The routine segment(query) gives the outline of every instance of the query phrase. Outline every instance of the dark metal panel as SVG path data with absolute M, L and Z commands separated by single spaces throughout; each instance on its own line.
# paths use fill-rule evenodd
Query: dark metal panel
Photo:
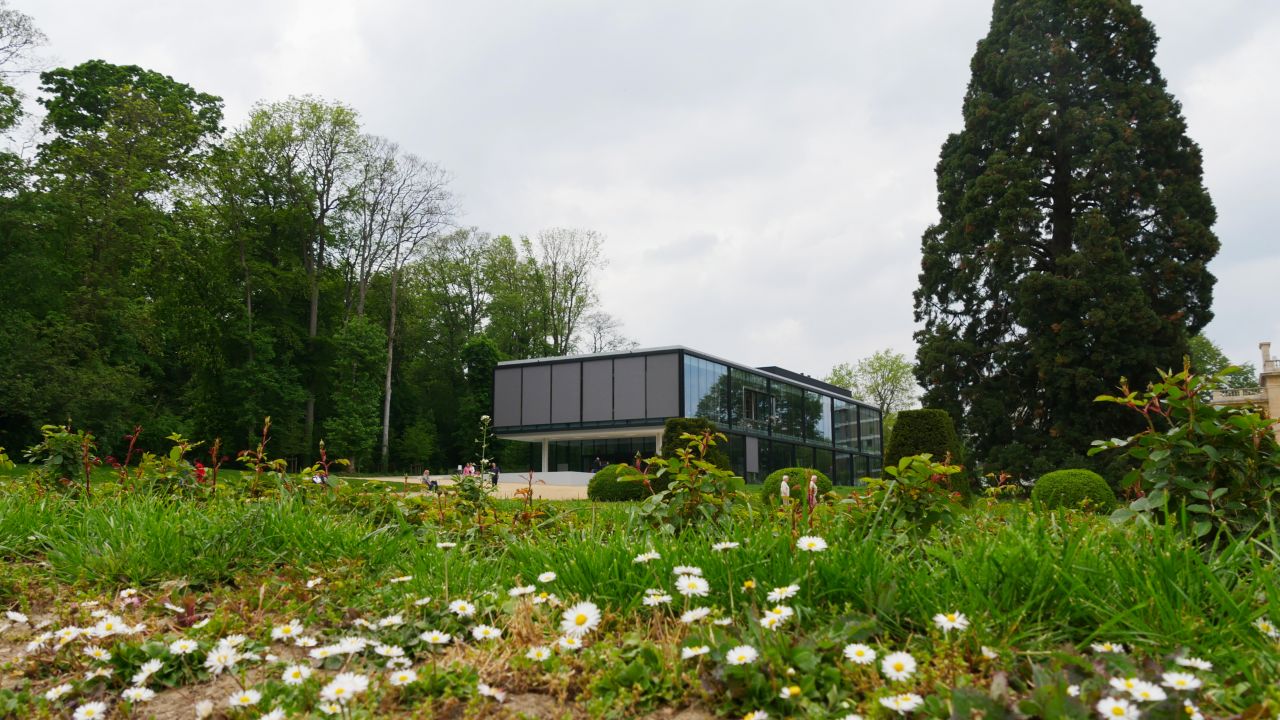
M 645 418 L 645 358 L 641 357 L 615 358 L 613 372 L 614 420 L 635 419 Z
M 547 366 L 528 366 L 523 368 L 522 383 L 522 398 L 521 425 L 548 424 L 550 420 L 551 369 Z
M 759 472 L 759 439 L 752 436 L 746 436 L 746 473 Z
M 551 423 L 575 423 L 581 421 L 581 363 L 560 363 L 551 366 L 552 373 Z
M 582 362 L 582 422 L 588 422 L 613 420 L 613 359 Z
M 679 405 L 680 366 L 679 356 L 674 354 L 654 355 L 646 357 L 646 417 L 653 418 L 677 417 L 681 415 Z
M 493 419 L 494 427 L 515 426 L 521 425 L 521 368 L 497 368 L 494 376 Z

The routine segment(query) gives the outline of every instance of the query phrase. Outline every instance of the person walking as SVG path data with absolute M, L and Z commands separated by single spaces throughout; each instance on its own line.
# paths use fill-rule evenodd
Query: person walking
M 779 488 L 779 495 L 782 505 L 786 506 L 790 504 L 790 498 L 791 492 L 789 475 L 783 474 Z
M 492 485 L 494 489 L 497 489 L 499 483 L 500 469 L 496 461 L 490 463 L 490 472 L 492 476 Z

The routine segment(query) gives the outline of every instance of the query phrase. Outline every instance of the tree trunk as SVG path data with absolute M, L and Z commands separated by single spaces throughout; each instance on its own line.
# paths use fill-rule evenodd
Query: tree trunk
M 381 435 L 381 469 L 386 472 L 389 462 L 389 425 L 392 391 L 392 370 L 396 329 L 397 307 L 398 267 L 393 267 L 391 276 L 390 301 L 390 317 L 388 330 L 387 357 L 384 386 L 384 402 Z

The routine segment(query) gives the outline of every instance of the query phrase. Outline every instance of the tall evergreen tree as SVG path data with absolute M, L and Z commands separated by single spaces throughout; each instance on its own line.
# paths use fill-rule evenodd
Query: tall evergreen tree
M 922 270 L 915 300 L 918 348 L 917 378 L 925 389 L 924 406 L 946 408 L 959 420 L 977 457 L 1005 469 L 1035 472 L 1082 456 L 1091 440 L 1125 431 L 1127 418 L 1092 403 L 1095 396 L 1113 388 L 1123 375 L 1139 386 L 1153 376 L 1155 368 L 1179 365 L 1189 336 L 1210 321 L 1213 277 L 1205 267 L 1220 245 L 1211 228 L 1217 215 L 1202 181 L 1201 153 L 1187 135 L 1179 103 L 1171 96 L 1155 63 L 1156 32 L 1130 0 L 996 0 L 989 35 L 978 43 L 963 109 L 964 129 L 946 140 L 937 168 L 940 220 L 924 233 Z

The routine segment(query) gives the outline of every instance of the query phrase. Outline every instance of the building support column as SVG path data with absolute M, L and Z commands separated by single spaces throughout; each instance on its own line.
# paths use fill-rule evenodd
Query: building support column
M 663 450 L 663 441 L 664 433 L 660 432 L 656 434 L 655 449 L 656 447 L 655 454 L 657 455 L 661 455 Z
M 549 472 L 549 440 L 544 438 L 541 442 L 541 471 L 545 473 Z

